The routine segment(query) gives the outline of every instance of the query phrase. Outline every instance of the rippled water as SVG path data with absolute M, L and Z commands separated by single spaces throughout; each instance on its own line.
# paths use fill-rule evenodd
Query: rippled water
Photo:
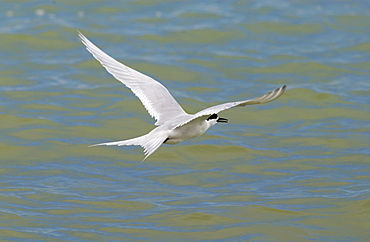
M 0 240 L 5 241 L 258 241 L 367 241 L 370 237 L 369 99 L 370 89 L 370 3 L 366 1 L 149 1 L 3 1 L 0 16 L 1 49 L 0 104 L 0 174 Z M 175 146 L 163 146 L 143 163 L 141 148 L 96 147 L 88 149 L 88 144 L 134 137 L 152 130 L 154 122 L 133 94 L 104 70 L 77 39 L 77 28 L 105 51 L 125 63 L 161 81 L 190 114 L 216 103 L 255 97 L 284 84 L 289 88 L 280 99 L 268 104 L 237 108 L 221 113 L 229 119 L 229 124 L 215 126 L 202 136 Z

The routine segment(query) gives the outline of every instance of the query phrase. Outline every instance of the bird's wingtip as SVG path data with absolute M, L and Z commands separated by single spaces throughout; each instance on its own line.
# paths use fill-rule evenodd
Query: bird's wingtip
M 76 29 L 74 30 L 76 30 L 79 37 L 83 36 L 82 32 L 80 30 Z

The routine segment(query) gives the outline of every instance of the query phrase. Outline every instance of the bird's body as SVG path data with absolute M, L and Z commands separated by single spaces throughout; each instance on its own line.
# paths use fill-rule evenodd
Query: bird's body
M 227 123 L 227 119 L 218 117 L 218 113 L 233 107 L 264 103 L 272 101 L 281 96 L 285 90 L 285 85 L 261 96 L 253 99 L 226 103 L 210 107 L 194 114 L 187 114 L 163 85 L 151 78 L 120 63 L 102 51 L 87 39 L 83 34 L 79 32 L 81 40 L 88 50 L 106 69 L 110 73 L 118 80 L 130 88 L 143 104 L 151 116 L 158 121 L 154 124 L 158 126 L 148 133 L 142 136 L 126 140 L 113 142 L 104 143 L 93 145 L 115 145 L 119 146 L 130 145 L 138 145 L 144 148 L 145 157 L 144 160 L 163 144 L 177 144 L 185 140 L 197 137 L 203 134 L 209 128 L 219 122 Z
M 184 125 L 172 129 L 171 125 L 169 125 L 165 128 L 169 128 L 168 139 L 165 143 L 168 144 L 177 144 L 185 140 L 197 137 L 201 135 L 209 128 L 214 125 L 218 121 L 210 122 L 211 121 L 206 122 L 202 119 L 195 119 L 190 122 Z M 188 115 L 187 119 L 191 119 L 193 115 Z M 178 119 L 182 121 L 182 118 Z M 166 126 L 166 122 L 164 125 Z M 177 122 L 172 122 L 175 123 Z

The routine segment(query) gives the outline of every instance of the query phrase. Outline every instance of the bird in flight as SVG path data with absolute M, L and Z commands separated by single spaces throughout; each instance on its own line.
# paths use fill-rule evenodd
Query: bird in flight
M 286 87 L 285 85 L 256 98 L 252 99 L 225 103 L 210 107 L 193 114 L 186 113 L 170 93 L 162 84 L 148 76 L 141 73 L 119 62 L 111 57 L 101 50 L 91 42 L 80 32 L 78 32 L 80 39 L 90 53 L 101 63 L 103 67 L 119 81 L 129 88 L 140 100 L 149 113 L 156 121 L 156 128 L 144 135 L 135 138 L 119 141 L 96 144 L 91 146 L 107 145 L 124 146 L 135 145 L 143 147 L 145 156 L 144 160 L 154 152 L 163 144 L 177 144 L 185 140 L 197 137 L 201 135 L 208 129 L 217 123 L 227 123 L 228 119 L 217 116 L 219 112 L 235 107 L 249 105 L 266 103 L 274 100 L 281 96 L 284 92 Z

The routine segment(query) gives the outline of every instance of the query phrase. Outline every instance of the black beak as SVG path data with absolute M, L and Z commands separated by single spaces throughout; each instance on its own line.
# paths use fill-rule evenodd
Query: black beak
M 228 119 L 224 118 L 221 118 L 221 117 L 217 119 L 217 122 L 226 123 L 228 123 Z

